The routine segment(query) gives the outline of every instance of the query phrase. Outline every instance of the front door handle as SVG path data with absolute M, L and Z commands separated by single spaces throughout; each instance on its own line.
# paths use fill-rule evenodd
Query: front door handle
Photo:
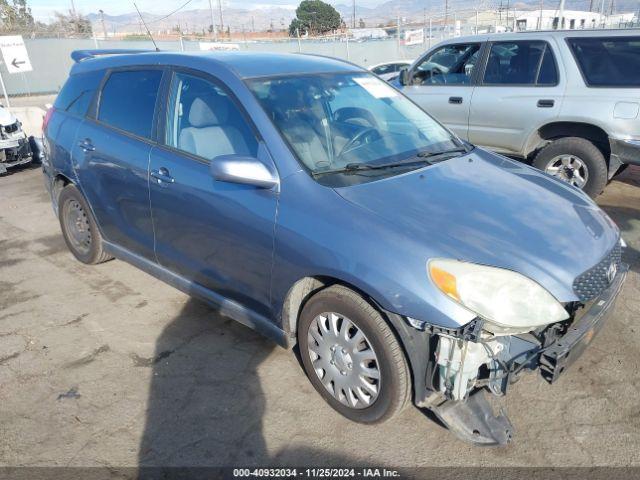
M 164 167 L 159 168 L 161 169 L 156 170 L 152 170 L 150 174 L 156 180 L 158 184 L 170 184 L 175 182 L 175 179 L 170 175 L 168 170 Z
M 449 103 L 454 104 L 462 104 L 463 102 L 463 98 L 461 97 L 449 97 Z
M 87 138 L 82 141 L 78 142 L 79 147 L 85 152 L 91 152 L 95 151 L 95 148 L 91 142 L 91 140 Z
M 552 99 L 539 99 L 537 103 L 537 107 L 542 108 L 552 108 L 556 102 Z

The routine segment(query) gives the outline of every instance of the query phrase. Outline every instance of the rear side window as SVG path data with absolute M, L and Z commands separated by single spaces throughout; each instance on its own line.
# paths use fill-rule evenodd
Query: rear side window
M 101 92 L 98 120 L 106 124 L 144 138 L 151 138 L 155 106 L 163 71 L 157 70 L 132 70 L 115 72 L 110 75 Z
M 545 41 L 521 41 L 519 42 L 497 42 L 492 44 L 484 76 L 484 84 L 497 85 L 554 85 L 558 83 L 558 76 L 554 57 L 551 49 Z
M 55 100 L 54 107 L 58 110 L 65 111 L 73 115 L 80 116 L 86 115 L 89 106 L 93 98 L 94 94 L 102 79 L 104 71 L 93 71 L 91 72 L 81 73 L 70 76 Z
M 566 40 L 573 52 L 587 85 L 599 87 L 640 87 L 640 36 L 633 37 L 570 38 Z

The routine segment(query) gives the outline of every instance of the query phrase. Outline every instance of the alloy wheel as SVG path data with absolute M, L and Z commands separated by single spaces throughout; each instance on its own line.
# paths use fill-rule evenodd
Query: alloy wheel
M 555 157 L 550 160 L 545 168 L 545 172 L 581 189 L 585 186 L 588 180 L 588 169 L 584 161 L 578 156 L 567 154 L 563 154 Z

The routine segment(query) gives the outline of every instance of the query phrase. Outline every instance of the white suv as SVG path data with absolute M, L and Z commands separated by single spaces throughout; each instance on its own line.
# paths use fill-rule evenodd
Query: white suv
M 640 31 L 635 30 L 594 30 L 508 33 L 455 38 L 437 45 L 413 63 L 398 79 L 397 87 L 465 140 L 507 155 L 529 160 L 535 166 L 580 188 L 593 197 L 602 192 L 608 180 L 628 164 L 640 164 Z

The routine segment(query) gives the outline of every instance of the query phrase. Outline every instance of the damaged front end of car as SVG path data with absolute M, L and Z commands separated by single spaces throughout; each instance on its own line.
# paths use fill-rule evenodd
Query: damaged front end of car
M 452 260 L 431 260 L 427 267 L 430 278 L 440 291 L 478 316 L 473 321 L 457 330 L 445 329 L 411 318 L 405 319 L 411 327 L 429 335 L 429 354 L 422 394 L 416 393 L 416 406 L 430 409 L 455 434 L 462 439 L 480 445 L 504 445 L 511 441 L 514 429 L 503 410 L 497 415 L 488 400 L 487 393 L 502 397 L 524 373 L 538 371 L 547 382 L 552 383 L 576 360 L 603 326 L 614 305 L 626 277 L 628 266 L 621 262 L 622 240 L 603 260 L 575 281 L 573 287 L 579 301 L 560 303 L 540 285 L 513 271 Z
M 5 174 L 9 168 L 30 163 L 33 159 L 33 154 L 29 139 L 23 129 L 21 122 L 13 115 L 3 110 L 0 114 L 0 175 Z

